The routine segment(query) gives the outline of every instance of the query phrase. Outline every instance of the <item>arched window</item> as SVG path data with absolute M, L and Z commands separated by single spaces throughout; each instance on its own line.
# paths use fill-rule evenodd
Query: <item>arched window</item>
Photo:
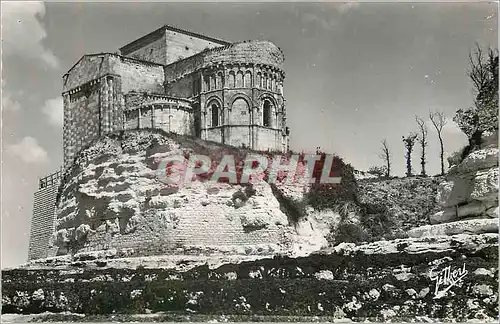
M 234 88 L 235 86 L 235 75 L 234 71 L 230 71 L 229 74 L 229 88 Z
M 273 92 L 276 91 L 276 81 L 274 77 L 273 76 L 271 83 L 272 81 L 271 85 L 271 89 Z
M 205 76 L 204 81 L 205 81 L 204 84 L 205 82 L 205 87 L 204 91 L 210 91 L 210 80 L 209 76 Z
M 219 126 L 219 106 L 215 103 L 214 102 L 211 106 L 211 121 L 212 121 L 211 125 L 212 127 L 216 127 Z
M 217 75 L 216 85 L 217 83 L 217 89 L 221 89 L 223 86 L 223 77 L 222 72 L 219 72 Z
M 248 126 L 251 122 L 251 112 L 249 104 L 246 100 L 241 97 L 234 99 L 232 104 L 229 119 L 230 125 Z M 250 127 L 238 127 L 238 136 L 231 136 L 229 140 L 229 144 L 238 147 L 242 147 L 243 145 L 246 147 L 250 147 Z
M 244 87 L 248 88 L 252 87 L 252 83 L 251 81 L 252 75 L 250 71 L 246 71 L 244 77 Z
M 250 106 L 246 100 L 242 98 L 238 98 L 233 102 L 230 117 L 230 121 L 232 125 L 246 125 L 250 124 L 251 118 Z
M 263 111 L 263 126 L 268 127 L 272 127 L 272 105 L 270 101 L 269 100 L 265 100 L 264 102 Z
M 262 79 L 260 71 L 258 74 L 257 72 L 256 87 L 262 88 Z
M 238 88 L 242 88 L 243 86 L 243 73 L 242 71 L 238 71 L 236 75 L 236 87 Z
M 210 78 L 210 90 L 215 90 L 217 89 L 217 85 L 215 75 L 211 75 Z

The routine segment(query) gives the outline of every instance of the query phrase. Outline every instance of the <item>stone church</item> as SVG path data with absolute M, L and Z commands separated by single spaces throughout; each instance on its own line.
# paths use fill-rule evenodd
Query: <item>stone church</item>
M 286 152 L 289 145 L 289 130 L 286 124 L 286 113 L 283 86 L 285 75 L 283 70 L 284 56 L 280 48 L 268 41 L 256 40 L 232 43 L 166 25 L 120 48 L 118 53 L 84 54 L 63 77 L 63 103 L 64 109 L 63 148 L 64 158 L 62 170 L 40 179 L 39 189 L 35 194 L 29 246 L 29 260 L 47 257 L 47 247 L 54 228 L 55 201 L 62 172 L 70 167 L 79 151 L 103 135 L 120 130 L 154 128 L 238 147 L 243 147 L 261 151 Z
M 286 125 L 286 111 L 283 96 L 283 83 L 285 75 L 283 71 L 284 55 L 277 46 L 267 41 L 250 41 L 231 43 L 168 26 L 164 26 L 120 48 L 120 54 L 104 53 L 84 55 L 63 77 L 64 123 L 64 166 L 68 167 L 77 153 L 93 140 L 107 133 L 124 129 L 159 128 L 169 132 L 195 136 L 211 141 L 258 150 L 287 151 L 289 131 Z

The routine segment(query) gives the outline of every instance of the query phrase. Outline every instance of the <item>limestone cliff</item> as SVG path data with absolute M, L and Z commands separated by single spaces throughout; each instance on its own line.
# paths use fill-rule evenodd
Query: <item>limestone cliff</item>
M 410 231 L 410 236 L 417 237 L 429 235 L 451 235 L 461 233 L 473 233 L 498 232 L 498 146 L 498 132 L 483 139 L 483 144 L 476 150 L 471 152 L 459 163 L 451 167 L 443 182 L 439 185 L 436 198 L 442 210 L 430 216 L 430 224 Z
M 329 231 L 329 219 L 336 216 L 328 214 L 320 216 L 326 226 L 311 232 L 309 221 L 290 220 L 283 203 L 302 199 L 306 188 L 301 184 L 283 186 L 278 184 L 272 188 L 268 183 L 262 181 L 252 185 L 242 185 L 195 181 L 188 187 L 170 187 L 157 180 L 157 168 L 162 157 L 178 154 L 204 154 L 219 159 L 225 154 L 244 156 L 251 151 L 162 132 L 141 130 L 123 132 L 101 138 L 82 151 L 66 174 L 60 189 L 56 209 L 56 230 L 53 241 L 52 255 L 113 249 L 122 257 L 170 254 L 210 254 L 269 255 L 289 253 L 298 250 L 311 251 L 320 249 L 327 243 L 324 237 Z M 312 216 L 311 222 L 318 217 Z

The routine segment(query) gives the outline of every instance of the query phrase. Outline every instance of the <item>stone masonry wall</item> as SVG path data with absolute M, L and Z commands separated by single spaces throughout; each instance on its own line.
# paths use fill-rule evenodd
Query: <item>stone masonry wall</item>
M 147 61 L 154 62 L 160 64 L 164 64 L 167 60 L 165 34 L 160 34 L 146 42 L 139 48 L 130 52 L 121 53 L 125 56 L 142 60 Z
M 284 150 L 284 148 L 281 133 L 279 130 L 272 129 L 261 127 L 255 127 L 255 132 L 256 138 L 255 145 L 254 149 L 259 150 L 265 150 L 270 149 L 278 151 Z
M 280 210 L 280 202 L 274 197 L 270 186 L 266 183 L 255 185 L 252 190 L 236 185 L 195 182 L 192 187 L 171 188 L 158 181 L 158 167 L 162 157 L 193 151 L 192 145 L 184 145 L 154 133 L 127 132 L 122 139 L 105 137 L 88 149 L 83 151 L 75 165 L 67 172 L 66 181 L 61 189 L 57 206 L 56 232 L 54 238 L 55 245 L 59 247 L 59 253 L 67 253 L 68 249 L 75 251 L 91 251 L 108 248 L 131 249 L 138 255 L 176 253 L 178 247 L 182 253 L 190 249 L 212 249 L 221 253 L 246 254 L 250 253 L 272 254 L 282 250 L 289 240 L 293 227 L 288 226 L 288 217 Z
M 99 55 L 85 56 L 64 76 L 64 115 L 63 138 L 64 162 L 65 168 L 71 164 L 76 153 L 101 135 L 118 130 L 123 129 L 123 115 L 124 99 L 123 95 L 131 91 L 146 92 L 163 92 L 163 68 L 159 65 L 145 63 L 111 54 Z
M 110 60 L 110 65 L 113 73 L 120 75 L 122 79 L 122 93 L 125 94 L 131 91 L 153 93 L 162 93 L 163 91 L 164 75 L 162 66 L 153 64 L 148 64 L 117 56 L 112 56 Z
M 145 94 L 131 92 L 125 96 L 125 120 L 124 129 L 133 129 L 156 128 L 161 129 L 167 132 L 173 132 L 178 134 L 191 135 L 195 135 L 194 126 L 194 114 L 191 102 L 183 99 L 166 96 L 162 94 Z
M 101 122 L 99 118 L 100 114 L 100 80 L 95 80 L 84 85 L 84 87 L 76 90 L 71 90 L 66 100 L 64 109 L 65 113 L 64 124 L 64 136 L 63 140 L 65 167 L 72 163 L 75 154 L 81 149 L 99 136 L 101 132 L 100 126 Z
M 207 49 L 228 45 L 228 42 L 211 40 L 201 35 L 197 35 L 192 33 L 165 26 L 150 34 L 127 45 L 122 48 L 122 55 L 134 58 L 153 62 L 165 65 L 175 62 L 184 58 L 192 56 L 201 52 Z
M 33 214 L 31 222 L 30 241 L 29 246 L 28 259 L 30 260 L 48 257 L 48 249 L 51 236 L 53 232 L 55 220 L 55 207 L 58 184 L 55 184 L 39 190 L 34 194 L 33 210 Z
M 272 43 L 267 41 L 250 41 L 232 44 L 228 46 L 211 49 L 192 56 L 171 64 L 165 67 L 165 79 L 169 81 L 173 81 L 203 68 L 221 63 L 228 64 L 253 64 L 268 65 L 280 70 L 283 68 L 284 56 L 280 49 Z
M 170 64 L 188 57 L 192 56 L 201 52 L 207 49 L 209 49 L 222 46 L 222 44 L 204 39 L 182 33 L 166 29 L 165 33 L 165 37 L 167 48 L 167 56 L 166 60 L 164 64 Z

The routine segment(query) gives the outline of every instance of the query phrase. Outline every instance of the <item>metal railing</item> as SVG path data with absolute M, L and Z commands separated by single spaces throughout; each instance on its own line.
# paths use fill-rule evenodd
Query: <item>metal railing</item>
M 39 189 L 42 189 L 53 185 L 58 184 L 62 176 L 62 169 L 59 170 L 53 173 L 39 179 Z

